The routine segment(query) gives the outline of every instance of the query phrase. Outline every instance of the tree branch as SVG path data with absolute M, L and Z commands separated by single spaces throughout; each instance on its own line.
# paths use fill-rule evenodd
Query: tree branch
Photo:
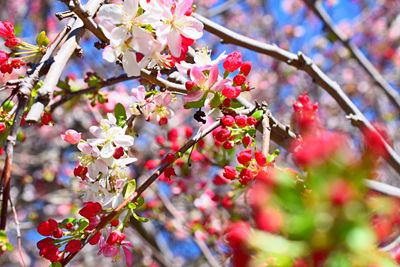
M 367 73 L 374 82 L 381 88 L 383 92 L 389 99 L 398 110 L 400 110 L 400 96 L 398 93 L 385 79 L 361 51 L 358 47 L 351 43 L 350 39 L 345 36 L 334 24 L 329 15 L 323 7 L 320 1 L 308 0 L 302 0 L 316 16 L 323 22 L 324 28 L 334 35 L 336 39 L 346 47 L 352 56 Z
M 388 156 L 384 158 L 394 170 L 400 175 L 400 157 L 390 145 L 386 142 L 382 136 L 348 97 L 337 83 L 332 80 L 309 58 L 304 55 L 300 52 L 296 55 L 292 53 L 273 45 L 263 43 L 232 31 L 205 18 L 198 14 L 194 14 L 194 17 L 198 19 L 204 24 L 205 30 L 219 37 L 225 42 L 246 48 L 259 53 L 267 55 L 305 72 L 321 87 L 332 96 L 344 112 L 348 115 L 358 119 L 351 121 L 353 125 L 359 128 L 362 132 L 366 129 L 376 134 L 384 145 L 386 151 Z
M 137 188 L 135 192 L 128 197 L 116 208 L 112 211 L 106 216 L 102 218 L 102 219 L 93 232 L 83 240 L 82 248 L 87 244 L 87 240 L 102 229 L 116 216 L 132 202 L 136 201 L 143 192 L 152 185 L 165 170 L 167 168 L 172 164 L 168 162 L 163 162 L 159 167 L 149 178 Z M 175 159 L 180 157 L 200 140 L 206 136 L 210 133 L 220 125 L 219 121 L 215 122 L 206 129 L 198 134 L 198 135 L 193 137 L 185 144 L 175 153 Z M 61 262 L 63 266 L 70 262 L 79 252 L 71 253 Z

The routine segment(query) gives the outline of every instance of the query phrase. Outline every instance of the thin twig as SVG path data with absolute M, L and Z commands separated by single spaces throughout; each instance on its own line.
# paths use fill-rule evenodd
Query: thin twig
M 155 182 L 158 178 L 172 163 L 164 162 L 159 167 L 148 179 L 138 187 L 135 192 L 128 197 L 117 207 L 101 220 L 94 231 L 82 241 L 82 248 L 86 245 L 88 240 L 95 234 L 101 230 L 114 218 L 124 209 L 128 206 L 129 203 L 134 202 L 139 198 L 141 194 Z M 175 153 L 175 159 L 179 158 L 200 140 L 206 136 L 210 133 L 220 125 L 219 120 L 211 125 L 198 136 L 194 136 Z M 66 257 L 61 262 L 63 266 L 70 262 L 79 252 L 71 253 Z
M 270 120 L 268 116 L 269 111 L 265 111 L 263 115 L 262 122 L 263 131 L 262 134 L 262 151 L 263 155 L 268 156 L 269 152 L 270 135 L 271 131 L 270 124 Z
M 323 7 L 321 1 L 309 0 L 302 0 L 316 16 L 323 22 L 324 28 L 334 35 L 336 39 L 346 47 L 352 56 L 367 73 L 374 82 L 381 88 L 383 92 L 389 99 L 398 110 L 400 110 L 400 95 L 385 79 L 356 45 L 355 45 L 341 32 L 339 28 L 335 26 L 332 20 L 329 15 Z
M 11 197 L 9 200 L 11 209 L 12 209 L 14 217 L 14 221 L 16 226 L 17 237 L 18 253 L 20 258 L 20 262 L 23 267 L 25 267 L 26 266 L 22 252 L 22 246 L 21 237 L 20 224 L 15 206 L 14 206 Z
M 355 121 L 351 121 L 353 125 L 360 129 L 363 133 L 367 129 L 377 135 L 382 143 L 383 143 L 388 156 L 384 158 L 395 171 L 400 175 L 400 157 L 396 152 L 385 140 L 377 130 L 368 120 L 364 115 L 349 98 L 338 84 L 332 80 L 309 58 L 304 55 L 300 52 L 297 55 L 276 46 L 264 43 L 234 32 L 222 26 L 217 24 L 202 16 L 194 13 L 194 17 L 200 20 L 204 25 L 205 30 L 221 38 L 226 43 L 228 43 L 243 47 L 259 53 L 267 55 L 307 73 L 313 80 L 317 84 L 333 97 L 344 112 L 348 115 L 354 115 L 359 119 Z

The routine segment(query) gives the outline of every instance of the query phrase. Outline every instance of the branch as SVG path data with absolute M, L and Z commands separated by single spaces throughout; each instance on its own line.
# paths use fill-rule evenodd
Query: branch
M 263 43 L 232 31 L 205 18 L 198 14 L 194 14 L 194 17 L 200 20 L 204 25 L 205 30 L 223 39 L 223 42 L 237 45 L 259 53 L 267 55 L 305 72 L 321 87 L 332 96 L 344 112 L 348 115 L 356 117 L 358 119 L 351 121 L 353 125 L 359 128 L 363 132 L 365 128 L 379 136 L 384 146 L 388 156 L 384 158 L 394 170 L 400 175 L 400 157 L 390 145 L 386 142 L 382 136 L 348 97 L 337 83 L 332 80 L 309 58 L 305 56 L 300 52 L 296 55 L 292 53 L 273 45 Z
M 102 218 L 102 219 L 93 232 L 83 240 L 82 248 L 87 244 L 87 240 L 92 236 L 104 228 L 114 218 L 124 209 L 128 206 L 128 204 L 137 200 L 144 191 L 152 185 L 165 170 L 167 168 L 172 164 L 168 162 L 163 162 L 159 167 L 147 180 L 137 188 L 135 192 L 125 199 L 118 207 L 113 210 L 106 216 Z M 199 141 L 210 133 L 220 125 L 219 121 L 215 122 L 206 129 L 198 134 L 198 135 L 193 137 L 185 144 L 175 153 L 175 159 L 180 157 Z M 79 252 L 71 253 L 60 263 L 64 266 L 70 262 Z
M 316 16 L 323 22 L 324 28 L 334 35 L 336 39 L 342 43 L 342 45 L 346 47 L 352 56 L 367 73 L 374 82 L 381 88 L 384 93 L 398 110 L 400 110 L 400 96 L 398 93 L 385 79 L 361 51 L 358 47 L 351 43 L 350 39 L 345 36 L 334 24 L 329 15 L 323 7 L 320 1 L 308 0 L 302 0 Z
M 267 157 L 269 153 L 270 134 L 271 133 L 270 122 L 269 117 L 268 116 L 270 112 L 269 111 L 265 111 L 263 115 L 262 122 L 262 129 L 263 127 L 262 136 L 262 148 L 261 152 Z
M 42 87 L 38 91 L 38 97 L 37 102 L 33 104 L 31 110 L 28 114 L 26 120 L 28 122 L 37 122 L 45 107 L 49 101 L 50 96 L 52 95 L 62 73 L 65 68 L 67 63 L 72 56 L 75 51 L 79 48 L 79 43 L 80 39 L 85 31 L 85 27 L 83 21 L 79 19 L 76 19 L 72 26 L 71 33 L 67 36 L 66 40 L 60 48 L 51 65 L 43 82 Z M 87 11 L 91 14 L 95 14 L 98 9 L 105 0 L 89 0 L 85 7 Z
M 16 143 L 16 137 L 26 108 L 28 104 L 32 89 L 38 81 L 39 77 L 45 70 L 45 68 L 51 59 L 51 57 L 55 50 L 64 38 L 67 33 L 71 30 L 70 23 L 72 24 L 73 20 L 71 20 L 63 29 L 49 47 L 38 64 L 28 71 L 28 75 L 19 82 L 16 86 L 18 98 L 18 102 L 15 115 L 11 129 L 5 145 L 6 149 L 6 154 L 5 163 L 1 177 L 2 195 L 2 203 L 0 223 L 0 229 L 3 230 L 6 228 L 7 218 L 8 203 L 10 195 L 10 183 L 11 169 L 13 157 L 14 147 Z

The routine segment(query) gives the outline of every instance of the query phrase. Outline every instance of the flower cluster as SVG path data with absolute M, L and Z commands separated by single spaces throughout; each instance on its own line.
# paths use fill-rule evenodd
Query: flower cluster
M 251 69 L 251 62 L 242 62 L 242 57 L 240 53 L 235 51 L 227 56 L 223 54 L 216 60 L 212 61 L 205 56 L 199 59 L 196 63 L 191 65 L 187 64 L 178 68 L 182 76 L 185 76 L 184 70 L 189 79 L 184 83 L 189 95 L 185 96 L 186 108 L 195 108 L 202 107 L 206 104 L 209 104 L 212 108 L 221 107 L 231 107 L 231 101 L 236 99 L 243 91 L 249 91 L 250 89 L 247 79 L 247 76 Z M 222 78 L 219 73 L 219 63 L 223 61 L 223 67 L 225 71 Z M 228 78 L 229 75 L 238 71 L 232 79 Z M 200 50 L 199 54 L 204 54 L 204 52 Z M 210 103 L 205 103 L 207 99 Z
M 116 62 L 122 58 L 122 64 L 125 71 L 128 75 L 135 76 L 140 75 L 140 69 L 147 67 L 152 68 L 156 66 L 166 67 L 170 67 L 185 58 L 189 46 L 202 36 L 203 26 L 201 22 L 191 16 L 192 10 L 192 0 L 168 1 L 164 1 L 154 0 L 150 1 L 128 0 L 120 4 L 107 4 L 102 6 L 99 11 L 97 16 L 106 36 L 110 39 L 110 45 L 105 50 L 103 55 L 104 59 L 110 62 Z
M 7 73 L 11 74 L 14 69 L 18 69 L 25 64 L 24 60 L 20 58 L 13 58 L 13 54 L 6 51 L 0 50 L 0 72 L 4 74 Z M 0 37 L 4 39 L 4 45 L 11 49 L 15 49 L 22 43 L 20 39 L 15 36 L 13 23 L 9 22 L 0 22 Z
M 76 144 L 81 153 L 78 164 L 74 170 L 75 176 L 79 177 L 85 188 L 83 199 L 86 201 L 99 201 L 105 206 L 110 205 L 115 207 L 118 203 L 122 201 L 122 189 L 129 180 L 129 172 L 128 165 L 136 161 L 136 158 L 129 156 L 129 148 L 133 145 L 134 141 L 133 137 L 126 134 L 127 126 L 119 126 L 125 122 L 118 121 L 112 113 L 107 113 L 107 119 L 102 120 L 99 126 L 94 126 L 90 127 L 90 131 L 95 137 L 85 141 L 80 139 L 80 134 L 69 129 L 62 137 L 71 144 Z
M 123 249 L 128 267 L 132 262 L 132 253 L 129 249 L 133 247 L 130 242 L 125 240 L 125 235 L 120 232 L 121 226 L 117 218 L 111 221 L 108 226 L 108 229 L 96 232 L 95 229 L 98 224 L 107 213 L 103 208 L 101 204 L 97 202 L 85 202 L 83 206 L 78 213 L 85 218 L 78 219 L 70 218 L 65 219 L 61 222 L 51 219 L 40 223 L 37 228 L 38 233 L 46 237 L 38 242 L 37 246 L 40 251 L 39 254 L 53 263 L 62 262 L 67 253 L 77 253 L 82 247 L 82 236 L 87 236 L 91 235 L 87 242 L 91 245 L 98 244 L 99 248 L 98 255 L 102 254 L 107 257 L 119 258 L 121 248 Z
M 293 104 L 294 114 L 294 119 L 297 124 L 300 131 L 304 131 L 308 130 L 317 124 L 318 114 L 317 115 L 318 109 L 318 103 L 312 103 L 312 102 L 307 94 L 303 94 L 298 97 L 298 101 L 297 101 Z
M 174 112 L 171 107 L 171 104 L 173 100 L 173 95 L 168 92 L 163 92 L 153 91 L 147 92 L 144 86 L 141 85 L 136 88 L 132 89 L 132 93 L 134 97 L 134 101 L 135 103 L 131 108 L 132 113 L 136 115 L 143 115 L 147 121 L 156 121 L 160 125 L 165 125 L 168 123 L 168 119 L 174 114 Z

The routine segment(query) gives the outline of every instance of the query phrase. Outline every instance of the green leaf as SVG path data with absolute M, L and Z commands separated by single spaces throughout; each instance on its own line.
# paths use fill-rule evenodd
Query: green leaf
M 4 102 L 2 106 L 3 110 L 7 112 L 11 110 L 14 106 L 15 104 L 12 100 L 8 100 Z
M 137 207 L 135 203 L 132 202 L 128 204 L 128 208 L 132 211 L 136 209 Z
M 138 207 L 140 207 L 144 205 L 144 201 L 145 202 L 143 197 L 139 197 L 136 202 Z
M 50 264 L 49 267 L 62 267 L 62 264 L 59 262 L 54 262 Z
M 122 196 L 123 194 L 124 199 L 128 198 L 129 196 L 135 192 L 136 188 L 136 180 L 132 179 L 134 180 L 129 181 L 124 187 L 122 191 Z
M 78 231 L 82 231 L 86 229 L 89 224 L 89 221 L 85 218 L 83 218 L 79 220 L 79 226 Z
M 222 103 L 222 95 L 218 92 L 217 92 L 213 95 L 215 96 L 211 99 L 210 104 L 211 108 L 215 108 L 219 107 Z
M 184 106 L 185 109 L 196 108 L 200 108 L 204 107 L 204 105 L 206 98 L 208 94 L 208 92 L 206 92 L 201 99 L 197 101 L 191 102 L 186 103 Z
M 132 210 L 131 211 L 132 215 L 137 221 L 142 222 L 148 222 L 149 220 L 148 218 L 142 217 L 138 215 Z
M 45 31 L 41 31 L 38 35 L 36 39 L 36 42 L 38 46 L 47 46 L 50 42 L 49 38 L 46 36 L 46 32 Z
M 114 111 L 115 116 L 117 120 L 117 124 L 120 126 L 121 126 L 125 125 L 127 117 L 126 113 L 125 108 L 121 103 L 117 103 L 119 104 L 116 104 Z
M 259 110 L 255 111 L 252 115 L 252 117 L 253 117 L 258 120 L 258 121 L 262 119 L 264 112 L 263 110 Z

